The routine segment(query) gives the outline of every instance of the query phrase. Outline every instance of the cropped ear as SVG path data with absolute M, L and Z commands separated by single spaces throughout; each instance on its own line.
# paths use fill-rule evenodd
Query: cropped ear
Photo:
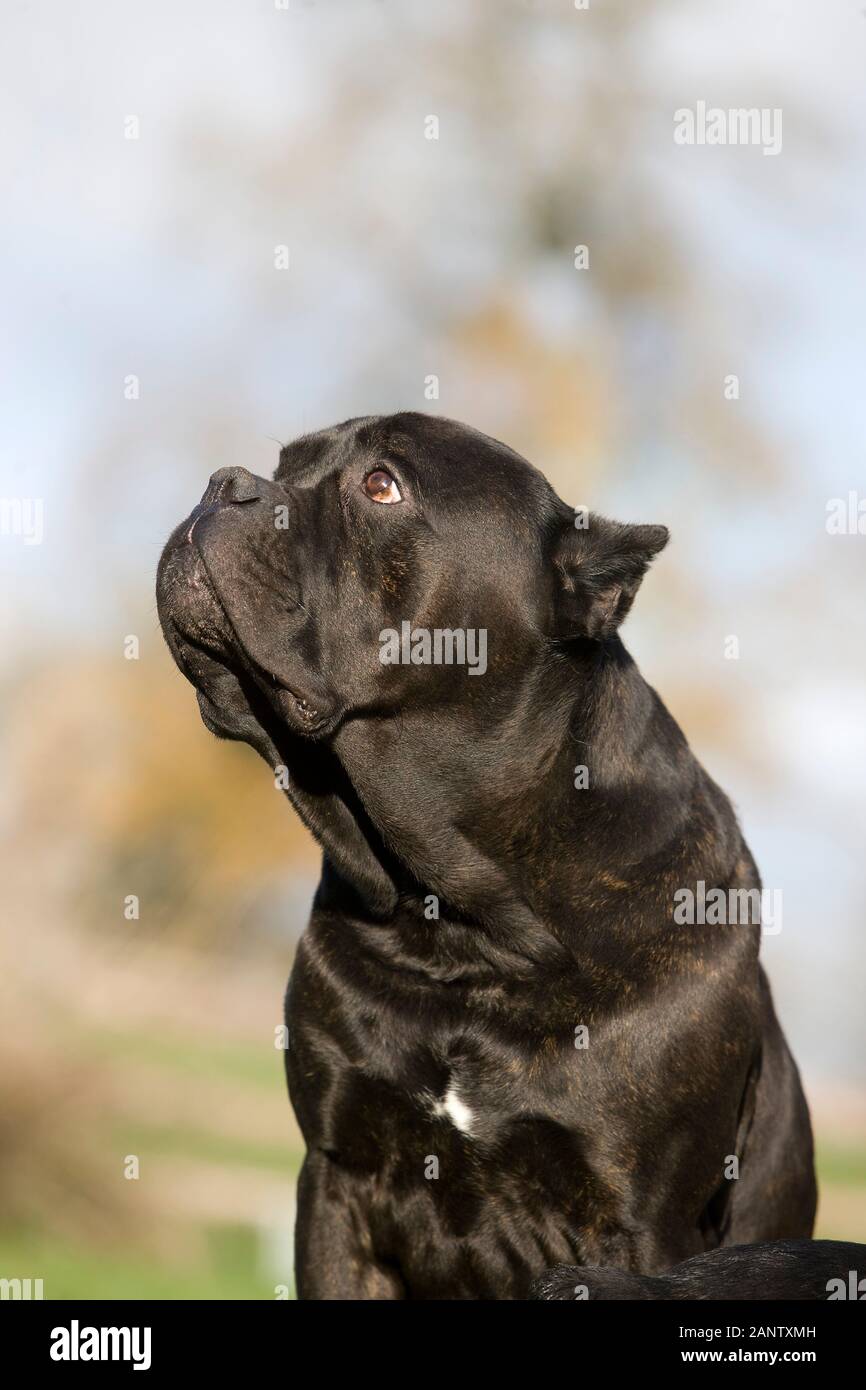
M 620 524 L 592 512 L 585 527 L 564 526 L 554 544 L 555 600 L 554 627 L 557 637 L 562 640 L 578 637 L 601 639 L 612 635 L 627 615 L 650 561 L 663 549 L 670 536 L 665 526 Z

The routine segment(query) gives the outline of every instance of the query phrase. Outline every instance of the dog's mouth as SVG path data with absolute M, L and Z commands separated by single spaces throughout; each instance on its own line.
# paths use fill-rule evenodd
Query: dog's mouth
M 206 727 L 217 736 L 253 741 L 253 722 L 264 725 L 270 735 L 275 717 L 293 733 L 319 739 L 332 730 L 337 721 L 334 710 L 327 708 L 311 693 L 258 657 L 256 640 L 242 641 L 198 543 L 197 528 L 217 508 L 200 506 L 176 530 L 162 553 L 157 576 L 157 607 L 164 636 L 177 666 L 196 689 L 201 717 Z

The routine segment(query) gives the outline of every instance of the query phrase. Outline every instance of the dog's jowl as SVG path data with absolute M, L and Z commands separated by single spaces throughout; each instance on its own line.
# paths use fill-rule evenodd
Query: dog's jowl
M 301 1298 L 521 1298 L 549 1266 L 605 1265 L 651 1277 L 714 1247 L 809 1236 L 815 1208 L 811 1132 L 800 1084 L 759 963 L 760 921 L 674 912 L 684 893 L 760 898 L 761 881 L 727 798 L 695 760 L 679 728 L 626 652 L 618 632 L 649 566 L 669 539 L 663 526 L 618 524 L 591 513 L 583 526 L 536 469 L 507 447 L 450 420 L 407 414 L 352 420 L 283 448 L 274 481 L 223 468 L 167 544 L 158 573 L 159 610 L 166 639 L 213 733 L 249 742 L 273 767 L 288 768 L 288 796 L 323 848 L 323 875 L 289 983 L 288 1084 L 308 1149 L 299 1184 L 296 1279 Z

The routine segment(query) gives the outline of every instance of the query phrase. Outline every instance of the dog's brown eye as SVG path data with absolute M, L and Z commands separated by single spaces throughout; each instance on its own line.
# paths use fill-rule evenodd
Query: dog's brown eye
M 382 469 L 377 469 L 368 474 L 363 481 L 363 489 L 370 498 L 379 503 L 399 503 L 402 499 L 398 485 L 393 477 L 386 471 Z

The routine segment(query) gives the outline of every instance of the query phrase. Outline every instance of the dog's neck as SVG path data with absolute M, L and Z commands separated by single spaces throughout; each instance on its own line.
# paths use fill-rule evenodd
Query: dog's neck
M 513 682 L 505 702 L 492 690 L 489 706 L 479 697 L 468 716 L 464 705 L 459 719 L 407 711 L 400 719 L 349 722 L 336 741 L 336 750 L 381 839 L 384 852 L 402 866 L 400 894 L 404 912 L 409 897 L 419 906 L 434 900 L 531 956 L 555 944 L 557 924 L 598 900 L 599 884 L 622 885 L 624 869 L 637 872 L 676 840 L 694 804 L 695 786 L 703 776 L 678 728 L 617 638 L 550 652 Z

